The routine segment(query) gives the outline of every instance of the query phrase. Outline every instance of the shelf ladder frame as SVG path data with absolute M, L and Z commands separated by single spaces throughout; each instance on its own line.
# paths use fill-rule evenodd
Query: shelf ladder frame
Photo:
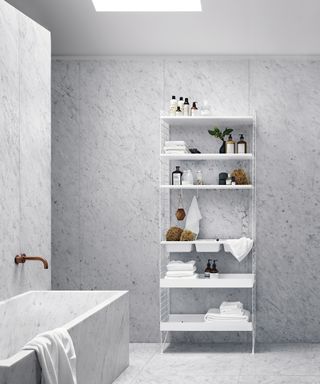
M 163 183 L 164 177 L 170 178 L 170 160 L 161 155 L 165 141 L 170 140 L 170 125 L 161 118 L 164 114 L 160 113 L 160 138 L 159 159 L 160 163 L 159 180 L 159 253 L 159 266 L 160 278 L 164 276 L 165 272 L 165 267 L 170 260 L 170 254 L 166 251 L 166 247 L 162 246 L 161 243 L 165 229 L 170 227 L 170 214 L 171 210 L 170 201 L 170 193 L 171 189 L 167 188 L 160 188 Z M 251 183 L 253 188 L 248 190 L 251 195 L 251 204 L 250 208 L 251 212 L 249 212 L 251 229 L 251 236 L 253 240 L 253 247 L 251 253 L 251 271 L 255 276 L 255 280 L 251 292 L 251 319 L 252 323 L 251 342 L 252 347 L 250 352 L 255 353 L 256 337 L 256 247 L 256 135 L 257 121 L 256 112 L 253 112 L 252 117 L 251 152 L 253 156 L 251 163 Z M 160 322 L 168 320 L 170 313 L 170 288 L 159 288 L 160 318 Z M 160 350 L 162 354 L 171 342 L 170 331 L 162 331 L 160 328 Z

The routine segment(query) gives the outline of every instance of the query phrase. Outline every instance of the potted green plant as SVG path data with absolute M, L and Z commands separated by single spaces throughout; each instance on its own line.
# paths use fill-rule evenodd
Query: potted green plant
M 213 136 L 219 139 L 223 142 L 219 150 L 219 153 L 226 153 L 226 144 L 225 137 L 229 135 L 233 132 L 233 129 L 227 128 L 223 131 L 221 131 L 218 127 L 214 127 L 214 129 L 212 130 L 208 130 L 208 133 Z

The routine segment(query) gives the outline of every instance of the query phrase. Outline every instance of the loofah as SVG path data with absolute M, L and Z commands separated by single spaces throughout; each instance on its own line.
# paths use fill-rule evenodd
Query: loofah
M 181 228 L 177 227 L 171 227 L 166 233 L 166 241 L 180 241 L 180 238 L 183 231 Z
M 242 169 L 237 169 L 233 171 L 231 175 L 233 177 L 235 177 L 236 184 L 239 185 L 245 185 L 249 184 L 249 180 L 246 174 L 246 172 Z
M 196 234 L 191 231 L 187 230 L 184 230 L 181 234 L 180 241 L 191 241 L 195 240 L 197 236 L 196 235 Z

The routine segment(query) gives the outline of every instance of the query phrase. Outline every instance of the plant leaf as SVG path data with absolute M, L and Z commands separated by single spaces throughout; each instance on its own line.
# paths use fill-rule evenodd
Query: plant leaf
M 223 131 L 223 135 L 222 133 L 223 137 L 224 137 L 231 134 L 233 131 L 233 129 L 227 128 Z
M 214 128 L 213 130 L 208 130 L 208 133 L 213 136 L 222 140 L 223 140 L 223 136 L 222 133 L 219 128 L 215 127 Z

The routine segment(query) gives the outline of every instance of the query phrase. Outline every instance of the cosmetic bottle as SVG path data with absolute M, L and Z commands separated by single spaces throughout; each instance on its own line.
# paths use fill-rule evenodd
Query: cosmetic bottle
M 198 116 L 199 111 L 196 104 L 197 104 L 197 102 L 193 102 L 191 109 L 191 116 Z
M 190 114 L 190 107 L 189 103 L 188 98 L 185 98 L 185 100 L 183 106 L 183 115 L 185 116 L 189 116 Z
M 237 152 L 240 153 L 247 153 L 247 143 L 244 139 L 244 135 L 242 133 L 240 136 L 240 139 L 237 144 Z
M 180 106 L 177 106 L 176 115 L 177 116 L 182 116 L 183 114 L 180 108 Z
M 228 177 L 228 174 L 224 172 L 220 173 L 219 174 L 219 185 L 226 185 L 226 181 Z
M 197 185 L 201 185 L 205 184 L 203 182 L 203 178 L 201 170 L 198 170 L 196 173 L 196 183 Z
M 183 112 L 183 108 L 184 104 L 183 97 L 180 97 L 178 102 L 177 104 L 178 108 L 179 106 L 182 113 Z
M 226 143 L 226 153 L 232 154 L 235 153 L 235 143 L 232 138 L 232 135 L 230 134 Z
M 231 179 L 232 180 L 231 185 L 236 185 L 236 180 L 234 176 L 232 176 Z
M 219 271 L 217 270 L 216 263 L 217 260 L 213 260 L 212 265 L 210 271 L 210 278 L 219 278 Z
M 183 173 L 182 180 L 182 185 L 193 185 L 193 175 L 191 170 L 189 169 L 187 170 Z
M 172 185 L 181 185 L 182 183 L 182 179 L 183 173 L 180 169 L 180 166 L 176 166 L 176 170 L 172 172 Z
M 226 185 L 232 185 L 232 181 L 231 174 L 228 173 L 228 176 L 226 180 Z
M 170 116 L 175 116 L 176 114 L 177 105 L 177 101 L 175 97 L 176 96 L 172 96 L 172 99 L 170 101 L 170 113 L 169 111 Z
M 204 272 L 204 277 L 206 278 L 210 278 L 211 271 L 211 267 L 212 259 L 208 259 L 207 266 Z

